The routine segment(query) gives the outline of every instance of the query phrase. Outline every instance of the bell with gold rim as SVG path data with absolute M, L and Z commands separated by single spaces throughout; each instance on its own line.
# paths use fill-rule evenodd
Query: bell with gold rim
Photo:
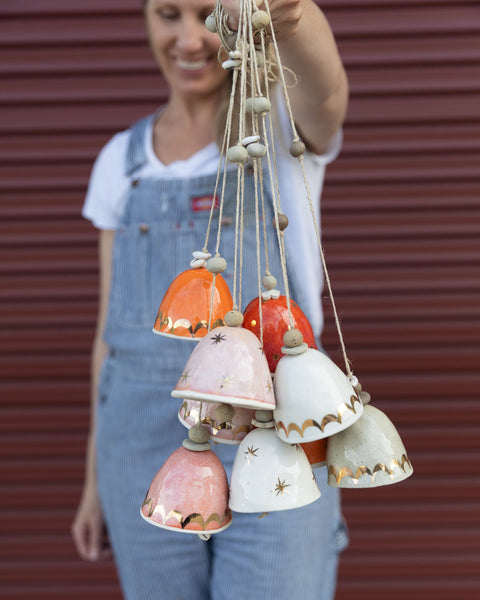
M 185 340 L 197 341 L 207 334 L 212 300 L 212 286 L 214 286 L 213 297 L 213 305 L 211 319 L 211 329 L 224 324 L 223 320 L 224 314 L 232 308 L 232 297 L 228 286 L 223 277 L 219 274 L 214 275 L 205 268 L 192 268 L 182 272 L 171 283 L 160 305 L 153 327 L 153 333 Z
M 399 434 L 390 419 L 381 411 L 370 405 L 365 405 L 362 417 L 347 429 L 329 438 L 327 448 L 328 484 L 333 487 L 352 488 L 369 488 L 392 484 L 404 480 L 414 472 Z
M 253 422 L 256 428 L 244 438 L 238 448 L 233 467 L 230 485 L 230 507 L 233 511 L 251 513 L 263 513 L 298 508 L 314 502 L 321 496 L 308 459 L 301 447 L 283 442 L 275 433 L 272 411 L 257 411 Z
M 171 395 L 176 398 L 191 400 L 228 404 L 258 410 L 275 408 L 275 399 L 270 371 L 259 340 L 253 333 L 242 327 L 224 326 L 215 329 L 201 339 L 194 349 Z
M 152 525 L 162 528 L 184 533 L 197 534 L 203 539 L 208 539 L 210 535 L 224 530 L 232 523 L 232 516 L 228 504 L 228 480 L 222 463 L 211 449 L 208 440 L 208 433 L 201 425 L 189 429 L 189 438 L 184 441 L 183 446 L 174 451 L 165 462 L 152 481 L 140 510 L 141 517 Z
M 228 404 L 204 403 L 192 400 L 184 400 L 180 407 L 178 414 L 179 421 L 188 429 L 197 424 L 200 424 L 208 430 L 211 440 L 218 443 L 227 444 L 240 444 L 246 435 L 254 428 L 251 422 L 255 415 L 255 410 L 239 407 L 234 407 Z
M 363 414 L 363 406 L 348 378 L 326 355 L 317 350 L 309 348 L 305 344 L 297 348 L 283 348 L 284 355 L 278 363 L 274 382 L 277 406 L 274 412 L 277 433 L 282 440 L 291 443 L 301 443 L 310 442 L 333 435 L 352 425 Z

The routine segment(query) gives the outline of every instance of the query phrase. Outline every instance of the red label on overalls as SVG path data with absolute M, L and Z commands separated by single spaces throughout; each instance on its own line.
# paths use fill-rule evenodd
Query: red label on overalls
M 197 211 L 202 211 L 211 210 L 212 202 L 215 201 L 214 207 L 218 208 L 219 205 L 218 196 L 213 197 L 212 195 L 207 195 L 205 196 L 192 197 L 191 202 L 192 211 L 199 212 Z

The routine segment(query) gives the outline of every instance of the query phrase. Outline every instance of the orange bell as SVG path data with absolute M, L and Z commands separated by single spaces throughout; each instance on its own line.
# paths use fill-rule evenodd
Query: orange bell
M 283 337 L 289 326 L 289 318 L 286 297 L 282 295 L 277 299 L 261 300 L 263 323 L 263 349 L 267 359 L 271 373 L 274 373 L 278 362 L 282 356 L 281 348 L 284 344 Z M 311 348 L 317 348 L 313 331 L 309 321 L 296 303 L 290 300 L 293 323 L 294 327 L 302 333 L 304 342 Z M 255 297 L 245 309 L 243 326 L 254 333 L 260 340 L 259 300 Z
M 326 465 L 327 438 L 320 439 L 310 442 L 300 444 L 304 451 L 313 469 L 314 468 L 320 467 Z
M 204 268 L 191 268 L 179 274 L 170 285 L 161 303 L 152 331 L 157 334 L 184 339 L 197 340 L 207 334 L 211 300 L 213 275 Z M 218 274 L 215 279 L 215 289 L 213 297 L 213 307 L 211 329 L 224 324 L 223 317 L 233 306 L 233 300 L 227 284 L 222 276 Z

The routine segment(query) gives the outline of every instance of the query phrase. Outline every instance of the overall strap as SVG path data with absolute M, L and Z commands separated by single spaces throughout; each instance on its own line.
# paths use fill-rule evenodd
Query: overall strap
M 125 171 L 125 175 L 130 176 L 146 162 L 147 158 L 145 150 L 145 133 L 148 127 L 151 125 L 154 115 L 149 115 L 136 122 L 130 129 L 131 133 L 126 156 Z

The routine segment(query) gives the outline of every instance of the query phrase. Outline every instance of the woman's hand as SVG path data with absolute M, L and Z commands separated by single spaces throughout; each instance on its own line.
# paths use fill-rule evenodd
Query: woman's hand
M 288 39 L 296 33 L 302 14 L 302 0 L 269 0 L 268 3 L 271 15 L 276 38 L 280 40 Z M 230 17 L 229 24 L 232 28 L 236 30 L 238 26 L 240 0 L 220 0 L 225 10 Z M 264 10 L 264 3 L 257 3 L 260 10 Z
M 90 561 L 95 561 L 107 558 L 112 555 L 106 537 L 103 516 L 101 506 L 96 487 L 96 485 L 91 484 L 85 486 L 81 501 L 71 528 L 71 531 L 77 551 L 82 559 Z

